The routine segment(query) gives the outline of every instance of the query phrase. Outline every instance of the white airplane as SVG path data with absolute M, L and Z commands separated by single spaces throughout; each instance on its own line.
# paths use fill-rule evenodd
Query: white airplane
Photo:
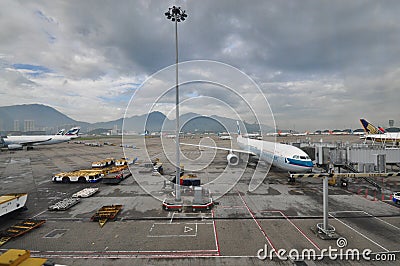
M 222 133 L 220 134 L 219 135 L 219 139 L 224 140 L 231 140 L 232 138 L 229 133 Z
M 28 136 L 30 135 L 20 136 L 10 136 L 2 137 L 0 141 L 2 145 L 10 150 L 21 149 L 25 146 L 29 149 L 33 146 L 40 145 L 49 145 L 56 144 L 69 141 L 70 140 L 78 137 L 78 134 L 80 130 L 80 127 L 74 127 L 64 134 L 62 133 L 66 130 L 62 129 L 55 135 L 36 135 Z
M 313 167 L 313 163 L 307 154 L 300 149 L 291 145 L 248 138 L 243 137 L 240 132 L 239 123 L 237 123 L 238 127 L 237 145 L 242 149 L 234 149 L 210 146 L 182 143 L 180 145 L 194 146 L 202 148 L 206 148 L 229 151 L 227 158 L 228 164 L 234 166 L 239 164 L 239 157 L 234 153 L 250 154 L 248 155 L 254 156 L 260 160 L 272 165 L 280 169 L 291 172 L 306 172 L 311 171 Z
M 399 144 L 400 142 L 400 132 L 386 132 L 383 128 L 379 127 L 377 127 L 373 125 L 364 119 L 360 119 L 360 121 L 365 131 L 365 135 L 361 137 L 362 139 L 369 140 L 386 143 L 388 142 L 391 143 L 395 143 Z

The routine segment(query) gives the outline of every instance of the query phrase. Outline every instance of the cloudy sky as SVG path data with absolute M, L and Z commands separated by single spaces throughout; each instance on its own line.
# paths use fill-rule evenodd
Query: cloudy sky
M 196 98 L 181 111 L 230 116 L 232 113 L 249 112 L 236 97 L 230 97 L 230 91 L 220 86 L 211 87 L 210 83 L 231 80 L 230 86 L 240 94 L 244 94 L 252 109 L 269 111 L 270 107 L 278 127 L 305 130 L 344 128 L 360 128 L 358 118 L 363 117 L 377 124 L 388 126 L 388 119 L 395 119 L 395 125 L 400 126 L 400 16 L 400 1 L 264 1 L 132 1 L 26 1 L 4 0 L 0 2 L 0 106 L 39 103 L 49 105 L 77 120 L 91 122 L 106 121 L 122 117 L 133 94 L 162 80 L 153 80 L 153 74 L 175 63 L 174 24 L 163 16 L 170 6 L 177 4 L 187 11 L 188 19 L 179 25 L 179 49 L 180 61 L 199 60 L 211 60 L 235 67 L 254 81 L 259 87 L 259 91 L 248 90 L 246 84 L 234 82 L 237 75 L 221 70 L 193 68 L 189 71 L 181 65 L 181 80 L 203 80 L 207 77 L 208 84 L 191 83 L 181 87 L 183 99 Z M 137 93 L 134 97 L 134 112 L 145 112 L 141 104 L 147 101 L 144 94 Z M 166 113 L 174 98 L 168 92 L 157 106 Z M 270 105 L 258 101 L 263 94 Z M 164 78 L 174 82 L 174 76 L 172 71 L 170 76 Z

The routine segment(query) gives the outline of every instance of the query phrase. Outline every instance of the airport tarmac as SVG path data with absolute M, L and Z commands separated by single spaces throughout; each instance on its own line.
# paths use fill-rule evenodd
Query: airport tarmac
M 275 263 L 281 265 L 313 265 L 322 263 L 340 265 L 397 265 L 400 258 L 400 207 L 390 204 L 389 195 L 376 194 L 369 184 L 361 180 L 353 180 L 347 189 L 336 187 L 329 187 L 329 224 L 334 226 L 339 236 L 344 238 L 346 246 L 338 247 L 337 240 L 323 240 L 313 233 L 312 228 L 322 221 L 322 179 L 302 179 L 293 184 L 287 184 L 287 174 L 272 168 L 263 183 L 253 192 L 248 192 L 248 184 L 255 168 L 242 165 L 227 171 L 237 172 L 243 170 L 243 175 L 224 196 L 215 193 L 217 204 L 211 211 L 197 212 L 188 211 L 178 212 L 164 211 L 161 207 L 161 202 L 148 194 L 139 186 L 135 178 L 146 179 L 146 174 L 125 179 L 119 185 L 62 183 L 52 183 L 51 178 L 55 173 L 91 167 L 91 162 L 110 157 L 119 158 L 124 156 L 118 137 L 95 141 L 116 143 L 115 147 L 108 145 L 94 147 L 71 143 L 48 146 L 41 146 L 29 151 L 5 151 L 0 153 L 0 194 L 28 192 L 27 210 L 0 217 L 0 230 L 4 230 L 19 221 L 30 218 L 47 220 L 44 225 L 22 236 L 11 240 L 0 247 L 1 252 L 11 248 L 31 250 L 33 256 L 48 258 L 57 263 L 69 265 L 238 265 Z M 371 261 L 329 258 L 327 252 L 321 260 L 307 260 L 303 262 L 279 259 L 273 249 L 291 251 L 313 250 L 317 255 L 329 248 L 338 249 L 337 253 L 357 249 L 360 253 L 367 249 L 371 250 Z M 124 141 L 130 142 L 138 148 L 129 150 L 129 154 L 136 156 L 141 163 L 148 162 L 147 152 L 153 160 L 156 156 L 162 160 L 167 178 L 172 178 L 174 168 L 168 163 L 169 151 L 174 149 L 173 143 L 166 142 L 167 155 L 162 152 L 160 138 L 147 138 L 145 146 L 140 138 L 133 137 Z M 89 198 L 83 198 L 80 203 L 63 212 L 53 212 L 46 210 L 49 205 L 87 187 L 98 187 L 100 192 Z M 204 182 L 211 182 L 215 176 L 226 170 L 226 152 L 217 152 L 208 168 L 196 171 Z M 114 221 L 109 221 L 102 227 L 89 219 L 102 205 L 123 204 L 122 210 Z M 386 184 L 386 191 L 400 191 L 398 179 L 391 178 Z M 184 153 L 188 160 L 200 156 L 200 151 L 185 146 Z M 256 255 L 266 247 L 273 257 L 260 260 Z M 161 199 L 171 192 L 160 187 L 158 192 Z M 217 145 L 228 145 L 229 141 L 216 140 Z M 392 260 L 383 262 L 376 260 L 383 258 Z M 188 139 L 187 142 L 196 142 L 200 139 Z

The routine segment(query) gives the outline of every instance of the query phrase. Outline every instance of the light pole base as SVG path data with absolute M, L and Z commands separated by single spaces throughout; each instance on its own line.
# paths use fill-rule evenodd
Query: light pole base
M 312 227 L 311 228 L 312 233 L 313 232 L 322 239 L 325 240 L 335 240 L 339 238 L 340 236 L 336 233 L 336 229 L 332 226 L 330 225 L 329 224 L 327 229 L 325 229 L 323 227 L 323 223 L 318 223 L 316 226 Z

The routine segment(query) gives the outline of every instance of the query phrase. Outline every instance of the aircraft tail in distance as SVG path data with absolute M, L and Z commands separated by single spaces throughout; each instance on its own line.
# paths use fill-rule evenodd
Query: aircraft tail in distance
M 239 121 L 236 121 L 237 123 L 237 131 L 238 135 L 242 135 L 241 134 L 240 128 Z
M 60 136 L 64 135 L 65 129 L 61 129 L 56 135 L 62 135 Z
M 71 128 L 67 133 L 66 131 L 65 136 L 78 136 L 79 130 L 80 132 L 80 127 L 75 127 Z
M 383 128 L 379 128 L 375 126 L 369 122 L 362 118 L 361 117 L 360 121 L 364 129 L 367 134 L 381 134 L 385 133 L 384 129 Z

